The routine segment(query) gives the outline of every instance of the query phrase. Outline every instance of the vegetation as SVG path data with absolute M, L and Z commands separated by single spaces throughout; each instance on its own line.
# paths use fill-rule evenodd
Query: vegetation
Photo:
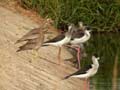
M 35 10 L 41 15 L 44 17 L 51 18 L 55 21 L 55 26 L 59 27 L 61 24 L 66 24 L 71 22 L 73 23 L 77 23 L 78 21 L 82 21 L 87 24 L 91 26 L 96 30 L 114 30 L 120 27 L 120 4 L 119 0 L 20 0 L 23 7 Z
M 35 10 L 41 15 L 44 17 L 51 18 L 55 21 L 55 26 L 60 27 L 61 23 L 65 23 L 66 24 L 71 22 L 76 24 L 78 21 L 82 21 L 87 24 L 91 26 L 94 29 L 92 30 L 104 31 L 108 31 L 120 29 L 120 0 L 21 0 L 21 5 L 26 8 Z M 87 44 L 86 49 L 87 54 L 88 52 L 88 57 L 83 59 L 85 59 L 85 62 L 81 62 L 82 64 L 81 63 L 82 66 L 92 61 L 88 61 L 91 57 L 93 53 L 93 52 L 97 52 L 97 53 L 100 57 L 101 58 L 99 62 L 100 62 L 100 66 L 98 74 L 94 77 L 98 77 L 94 80 L 97 82 L 96 85 L 97 90 L 101 90 L 105 88 L 107 88 L 103 86 L 107 85 L 109 90 L 112 88 L 112 79 L 111 79 L 113 76 L 113 68 L 115 60 L 116 55 L 120 56 L 120 42 L 119 33 L 113 33 L 115 34 L 110 33 L 106 35 L 105 33 L 100 34 L 98 33 L 99 34 L 94 34 Z M 118 63 L 120 63 L 120 57 L 118 57 Z M 118 73 L 120 70 L 120 68 L 118 68 Z M 104 85 L 100 84 L 101 81 Z

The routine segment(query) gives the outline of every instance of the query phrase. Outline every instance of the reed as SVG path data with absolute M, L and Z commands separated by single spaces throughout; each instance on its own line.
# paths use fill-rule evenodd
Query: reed
M 55 21 L 54 25 L 58 28 L 59 28 L 61 24 L 73 23 L 77 23 L 78 21 L 82 21 L 87 24 L 90 25 L 93 29 L 94 30 L 113 30 L 117 30 L 120 26 L 119 21 L 120 23 L 120 2 L 119 4 L 118 0 L 20 0 L 23 7 L 35 10 L 41 15 L 44 17 L 49 18 L 51 18 Z

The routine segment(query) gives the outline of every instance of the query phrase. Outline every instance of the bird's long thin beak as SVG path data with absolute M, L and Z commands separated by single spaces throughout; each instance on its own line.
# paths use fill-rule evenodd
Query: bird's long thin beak
M 94 30 L 89 30 L 89 32 L 92 32 Z
M 99 60 L 100 60 L 100 57 L 96 58 Z

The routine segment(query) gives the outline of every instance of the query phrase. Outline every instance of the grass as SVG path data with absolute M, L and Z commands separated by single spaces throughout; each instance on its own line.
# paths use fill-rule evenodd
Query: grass
M 82 21 L 86 24 L 90 25 L 94 30 L 100 30 L 104 31 L 107 30 L 107 31 L 111 30 L 115 30 L 119 28 L 120 28 L 120 4 L 119 0 L 20 0 L 22 6 L 28 9 L 32 9 L 37 11 L 38 13 L 44 17 L 51 18 L 56 22 L 54 23 L 57 28 L 60 28 L 62 24 L 63 25 L 69 23 L 77 23 L 78 21 Z

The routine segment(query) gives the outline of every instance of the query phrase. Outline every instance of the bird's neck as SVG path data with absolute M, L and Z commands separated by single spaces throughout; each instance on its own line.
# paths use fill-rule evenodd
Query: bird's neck
M 90 32 L 86 30 L 85 33 L 87 37 L 90 37 Z
M 69 32 L 67 32 L 66 35 L 66 37 L 71 38 L 72 36 L 73 35 Z
M 96 65 L 94 66 L 99 67 L 99 63 L 97 59 L 95 59 L 91 60 L 93 61 L 93 65 Z

